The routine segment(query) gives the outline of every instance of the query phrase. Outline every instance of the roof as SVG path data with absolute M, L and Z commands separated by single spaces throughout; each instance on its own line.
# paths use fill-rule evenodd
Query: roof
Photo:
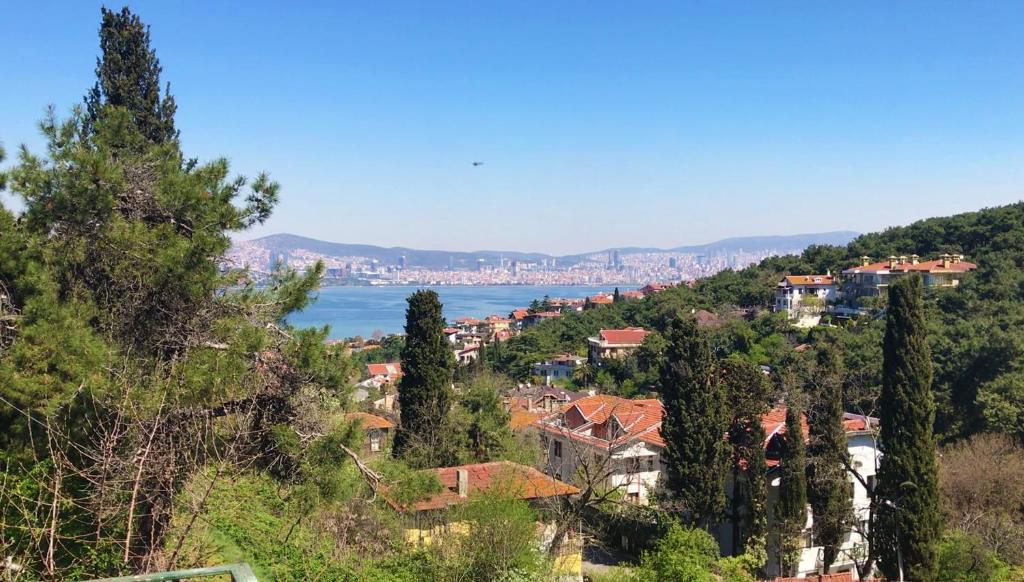
M 593 296 L 589 298 L 590 302 L 594 304 L 610 304 L 614 302 L 614 298 L 612 295 L 604 294 L 599 294 Z
M 707 310 L 702 309 L 694 311 L 694 316 L 697 322 L 698 326 L 708 328 L 719 328 L 723 323 L 722 318 L 716 314 Z
M 367 371 L 370 376 L 383 376 L 396 377 L 402 375 L 401 363 L 379 363 L 377 364 L 367 364 Z
M 391 429 L 396 426 L 393 422 L 385 418 L 372 414 L 361 412 L 352 412 L 345 414 L 345 419 L 349 421 L 359 421 L 364 429 Z
M 785 423 L 785 418 L 788 408 L 784 406 L 778 406 L 762 416 L 762 423 L 766 437 L 764 446 L 767 447 L 772 438 L 777 434 L 785 434 L 786 430 Z M 846 433 L 855 433 L 869 430 L 878 426 L 878 418 L 850 413 L 844 413 L 843 425 Z M 801 418 L 802 431 L 806 441 L 809 437 L 809 427 L 805 413 Z M 767 459 L 767 466 L 772 467 L 779 465 L 778 459 Z
M 442 490 L 426 499 L 413 503 L 411 508 L 415 511 L 423 511 L 443 508 L 468 502 L 476 494 L 493 490 L 504 491 L 519 499 L 528 500 L 578 494 L 580 489 L 542 473 L 534 468 L 508 461 L 499 461 L 426 470 L 435 472 L 442 485 Z M 468 472 L 468 497 L 459 497 L 457 489 L 457 470 L 464 470 Z
M 826 286 L 836 284 L 832 275 L 827 274 L 825 275 L 793 275 L 785 276 L 780 283 L 780 286 L 787 284 L 793 286 Z
M 945 263 L 941 258 L 936 260 L 915 262 L 910 261 L 894 263 L 890 260 L 854 266 L 843 271 L 843 274 L 872 273 L 884 272 L 897 273 L 917 272 L 936 273 L 962 273 L 976 269 L 978 265 L 961 260 L 951 261 Z
M 460 333 L 458 332 L 462 331 L 457 328 L 450 327 L 446 327 L 442 332 L 446 335 L 450 335 Z
M 559 317 L 562 315 L 560 312 L 548 311 L 543 312 L 537 312 L 529 315 L 529 317 L 536 318 L 550 318 Z
M 555 363 L 563 363 L 570 362 L 579 363 L 585 361 L 585 358 L 572 354 L 562 354 L 552 358 L 548 362 Z
M 610 395 L 596 395 L 580 398 L 564 406 L 559 414 L 549 417 L 555 420 L 564 419 L 565 415 L 575 409 L 586 422 L 574 429 L 551 421 L 543 420 L 537 423 L 546 432 L 564 434 L 575 440 L 603 448 L 626 443 L 636 439 L 661 447 L 666 446 L 660 432 L 664 408 L 658 399 L 632 400 Z M 581 429 L 606 429 L 611 418 L 622 428 L 622 434 L 611 442 L 603 438 L 580 433 Z
M 532 425 L 537 421 L 551 413 L 543 410 L 535 411 L 530 411 L 523 408 L 517 408 L 512 410 L 510 417 L 509 426 L 513 431 L 522 430 Z
M 622 298 L 631 299 L 641 299 L 645 296 L 643 292 L 638 290 L 631 290 L 629 291 L 625 291 L 620 294 Z
M 599 333 L 599 337 L 604 343 L 618 345 L 640 345 L 650 332 L 642 328 L 634 327 L 629 328 L 608 330 L 602 329 Z
M 477 325 L 481 323 L 481 321 L 475 318 L 471 317 L 460 317 L 455 320 L 456 323 L 462 325 Z
M 526 309 L 516 309 L 511 312 L 511 318 L 517 321 L 521 321 L 529 315 L 529 311 Z

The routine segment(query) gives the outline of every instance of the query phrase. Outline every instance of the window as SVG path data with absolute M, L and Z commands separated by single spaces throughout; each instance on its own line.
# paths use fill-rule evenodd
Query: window
M 814 547 L 814 538 L 812 529 L 807 529 L 802 536 L 803 540 L 803 546 L 806 550 Z
M 555 441 L 554 444 L 554 456 L 560 458 L 562 457 L 562 443 L 559 441 Z
M 373 452 L 379 452 L 381 444 L 380 437 L 379 433 L 375 432 L 369 436 L 370 442 L 370 450 Z
M 655 470 L 655 457 L 650 455 L 647 459 L 647 472 L 651 472 Z
M 869 475 L 866 479 L 867 489 L 869 493 L 874 492 L 877 483 L 877 479 L 876 475 Z

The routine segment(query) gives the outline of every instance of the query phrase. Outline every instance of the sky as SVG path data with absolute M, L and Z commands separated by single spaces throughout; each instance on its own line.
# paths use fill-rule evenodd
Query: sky
M 289 232 L 332 241 L 447 250 L 519 250 L 565 254 L 618 246 L 672 247 L 734 236 L 852 230 L 865 231 L 1024 199 L 1024 2 L 605 2 L 591 1 L 341 2 L 131 2 L 130 6 L 151 26 L 152 41 L 178 105 L 177 121 L 186 155 L 206 160 L 225 156 L 242 176 L 265 170 L 281 183 L 281 203 L 267 224 L 236 235 L 237 239 Z M 38 152 L 44 144 L 35 126 L 49 103 L 66 114 L 94 82 L 100 2 L 9 2 L 0 19 L 0 139 L 12 159 L 20 143 Z

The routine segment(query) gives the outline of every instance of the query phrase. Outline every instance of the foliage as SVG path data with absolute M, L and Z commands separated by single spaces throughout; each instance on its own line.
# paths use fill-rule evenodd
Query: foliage
M 880 420 L 881 425 L 879 446 L 882 454 L 878 474 L 878 495 L 883 499 L 874 533 L 883 572 L 891 578 L 897 575 L 898 558 L 901 558 L 908 578 L 925 582 L 936 579 L 935 549 L 941 526 L 933 428 L 935 410 L 931 390 L 932 373 L 924 315 L 921 279 L 915 276 L 903 278 L 890 287 L 885 338 Z
M 1000 560 L 995 553 L 987 549 L 975 539 L 964 533 L 950 533 L 937 546 L 937 582 L 998 582 L 1010 580 L 1010 568 Z
M 467 427 L 470 462 L 485 462 L 505 458 L 514 452 L 515 445 L 513 435 L 509 426 L 510 414 L 505 408 L 501 395 L 512 387 L 511 383 L 506 377 L 488 372 L 479 372 L 471 377 L 462 390 L 459 400 L 460 407 L 468 414 Z
M 727 428 L 726 403 L 725 396 L 705 332 L 699 328 L 692 317 L 682 316 L 675 321 L 667 337 L 669 344 L 661 374 L 660 387 L 665 409 L 661 432 L 667 444 L 663 459 L 667 474 L 667 488 L 680 502 L 691 524 L 706 526 L 716 521 L 725 506 L 724 479 L 727 460 L 727 451 L 722 437 Z
M 780 481 L 778 499 L 774 507 L 774 515 L 779 537 L 779 553 L 784 572 L 790 571 L 796 564 L 801 546 L 801 538 L 807 518 L 807 496 L 805 447 L 801 420 L 802 410 L 795 398 L 789 402 L 786 413 L 785 432 L 781 435 L 782 443 L 779 467 L 779 477 Z
M 755 366 L 740 358 L 729 358 L 722 362 L 721 372 L 729 403 L 730 419 L 728 430 L 734 489 L 730 515 L 733 526 L 734 554 L 766 548 L 767 520 L 767 491 L 766 478 L 767 470 L 764 448 L 766 438 L 762 417 L 769 409 L 769 386 L 764 374 Z
M 453 378 L 454 359 L 443 332 L 444 326 L 442 307 L 436 292 L 429 290 L 420 290 L 409 296 L 406 317 L 406 341 L 402 353 L 402 377 L 399 384 L 399 402 L 401 421 L 393 445 L 394 455 L 419 468 L 435 467 L 456 464 L 458 451 L 449 437 L 452 431 L 450 412 L 453 400 L 451 385 Z
M 704 530 L 693 528 L 688 528 L 676 523 L 671 526 L 666 533 L 657 543 L 654 549 L 643 553 L 639 567 L 634 570 L 632 578 L 638 582 L 652 582 L 666 580 L 683 580 L 695 582 L 707 581 L 740 582 L 753 582 L 752 570 L 761 564 L 755 564 L 746 556 L 719 558 L 718 544 L 713 537 Z

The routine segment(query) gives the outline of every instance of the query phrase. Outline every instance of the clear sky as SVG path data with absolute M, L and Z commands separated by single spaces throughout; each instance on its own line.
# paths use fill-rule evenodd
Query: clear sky
M 677 246 L 731 236 L 849 229 L 863 231 L 1024 198 L 1024 2 L 751 2 L 441 1 L 431 2 L 134 2 L 130 4 L 152 28 L 152 39 L 179 106 L 177 119 L 187 154 L 205 159 L 226 155 L 241 174 L 266 169 L 282 183 L 282 201 L 269 224 L 239 237 L 288 231 L 334 241 L 460 250 L 501 249 L 563 253 L 626 245 Z M 100 2 L 7 2 L 0 18 L 0 138 L 10 155 L 17 144 L 41 145 L 35 126 L 47 103 L 67 112 L 93 82 Z

